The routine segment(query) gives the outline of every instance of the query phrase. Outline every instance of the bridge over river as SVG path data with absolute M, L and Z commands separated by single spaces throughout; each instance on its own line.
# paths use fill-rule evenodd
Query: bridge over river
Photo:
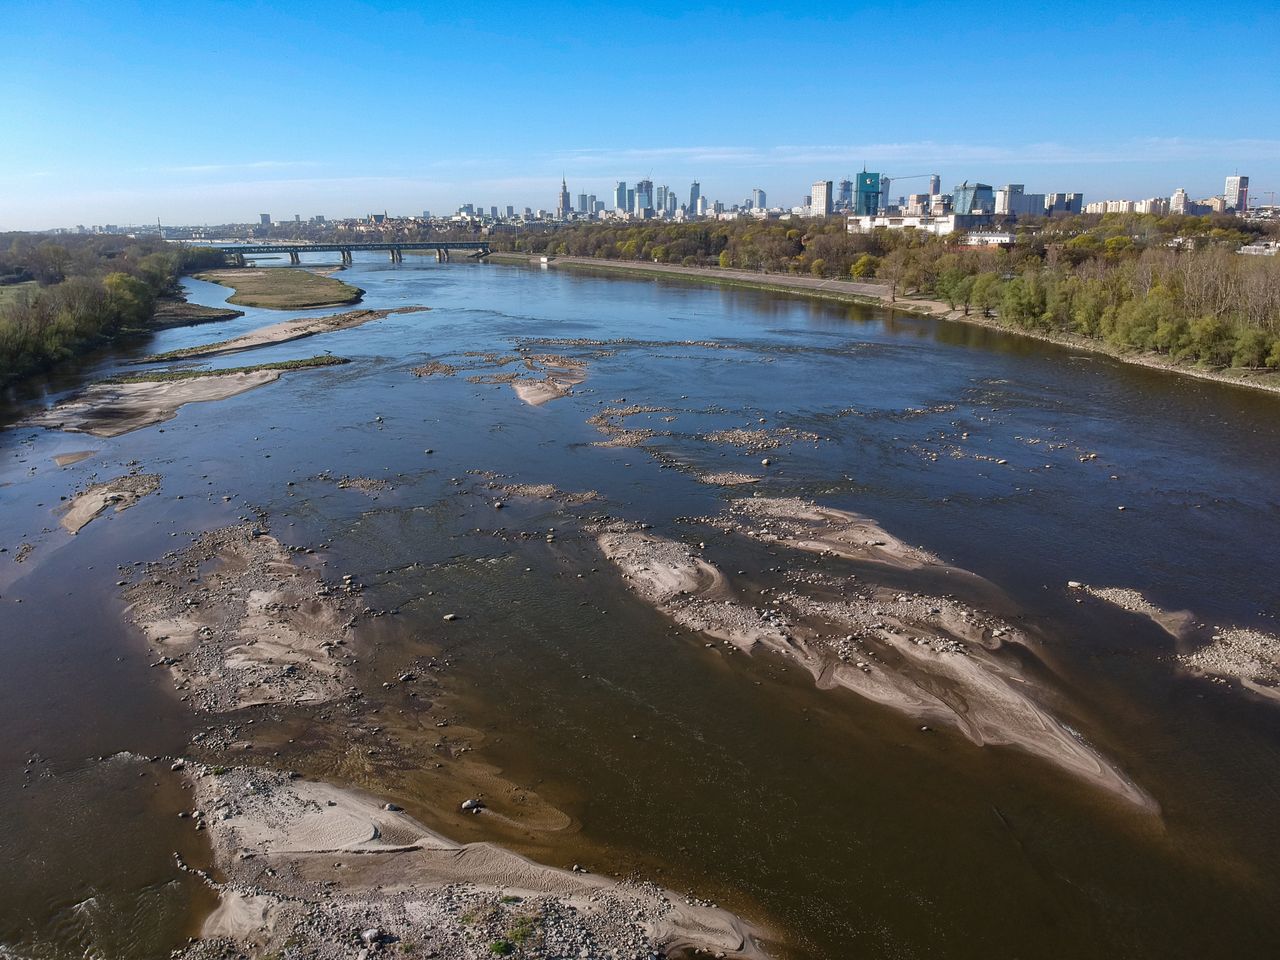
M 253 255 L 270 254 L 289 254 L 290 264 L 299 264 L 301 253 L 339 253 L 344 264 L 351 263 L 355 251 L 387 251 L 392 262 L 403 262 L 403 250 L 420 250 L 435 251 L 437 262 L 450 262 L 450 251 L 467 251 L 471 257 L 480 258 L 490 255 L 490 243 L 486 240 L 474 241 L 397 241 L 358 243 L 260 244 L 228 246 L 223 248 L 229 259 L 237 265 L 243 265 L 245 258 Z

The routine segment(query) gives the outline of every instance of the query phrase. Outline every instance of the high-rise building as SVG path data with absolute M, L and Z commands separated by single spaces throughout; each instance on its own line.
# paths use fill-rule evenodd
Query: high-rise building
M 586 213 L 593 216 L 598 213 L 597 206 L 597 199 L 595 195 L 587 195 Z
M 1184 188 L 1178 188 L 1171 197 L 1170 202 L 1170 214 L 1185 215 L 1188 211 L 1190 204 L 1189 196 Z
M 577 197 L 577 213 L 585 215 L 591 213 L 588 203 L 588 195 L 584 193 L 580 193 Z
M 1245 176 L 1234 175 L 1226 177 L 1224 195 L 1224 201 L 1226 209 L 1235 211 L 1240 214 L 1246 213 L 1248 208 L 1249 177 Z
M 766 192 L 760 188 L 754 188 L 752 192 L 752 197 L 751 201 L 753 208 L 760 210 L 767 209 L 767 199 Z
M 1023 184 L 1007 184 L 995 191 L 994 212 L 998 215 L 1016 217 L 1039 217 L 1046 215 L 1046 194 L 1027 194 Z
M 819 216 L 823 217 L 831 215 L 832 211 L 833 191 L 833 181 L 816 181 L 812 188 L 810 209 L 813 216 Z
M 615 188 L 615 209 L 619 212 L 623 212 L 630 209 L 630 205 L 628 201 L 628 190 L 625 181 L 617 181 Z
M 562 185 L 559 193 L 556 210 L 557 217 L 562 218 L 566 218 L 572 211 L 571 201 L 566 182 L 562 176 Z
M 267 226 L 271 226 L 271 217 L 269 213 L 259 213 L 260 225 Z
M 881 176 L 877 173 L 864 170 L 857 176 L 854 209 L 855 214 L 861 216 L 874 216 L 879 212 Z
M 970 184 L 966 181 L 953 189 L 952 209 L 955 214 L 968 215 L 979 213 L 990 213 L 994 211 L 995 203 L 994 192 L 990 185 L 980 183 Z
M 637 216 L 644 216 L 652 213 L 654 206 L 654 186 L 651 180 L 643 179 L 636 183 L 633 211 Z
M 881 176 L 879 186 L 878 210 L 883 211 L 887 211 L 890 205 L 891 178 L 885 176 Z
M 499 219 L 499 208 L 495 205 L 491 205 L 490 210 L 490 214 L 491 218 L 495 220 Z
M 929 177 L 929 196 L 936 196 L 940 194 L 940 187 L 941 181 L 939 175 L 935 174 Z
M 690 189 L 689 209 L 698 212 L 700 216 L 704 211 L 700 206 L 699 202 L 701 198 L 700 185 L 699 181 L 692 181 Z
M 704 217 L 707 215 L 708 207 L 707 198 L 698 195 L 695 199 L 694 211 L 697 216 Z M 697 185 L 695 182 L 694 186 L 696 190 Z
M 842 179 L 839 183 L 836 204 L 839 209 L 848 210 L 852 208 L 853 204 L 853 184 L 851 180 L 847 179 Z
M 515 209 L 513 205 L 507 205 L 505 208 L 505 216 L 508 218 L 514 218 L 515 214 Z
M 674 190 L 668 190 L 664 211 L 668 217 L 673 217 L 677 214 L 678 204 L 676 195 Z
M 634 211 L 635 206 L 636 192 L 636 188 L 628 188 L 626 192 L 626 204 L 623 209 L 628 212 Z
M 665 185 L 658 185 L 656 189 L 655 208 L 659 213 L 665 213 L 667 202 L 667 196 L 669 192 L 669 187 Z

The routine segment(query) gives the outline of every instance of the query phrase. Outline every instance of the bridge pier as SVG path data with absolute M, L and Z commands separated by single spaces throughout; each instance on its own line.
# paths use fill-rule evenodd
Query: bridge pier
M 352 252 L 348 249 L 342 249 L 340 252 L 341 260 L 342 264 L 347 265 L 352 264 L 353 260 Z
M 291 265 L 300 265 L 300 257 L 297 251 L 290 251 L 289 256 Z
M 392 247 L 394 248 L 389 249 L 389 260 L 393 263 L 399 263 L 403 262 L 403 256 L 402 251 L 398 248 Z

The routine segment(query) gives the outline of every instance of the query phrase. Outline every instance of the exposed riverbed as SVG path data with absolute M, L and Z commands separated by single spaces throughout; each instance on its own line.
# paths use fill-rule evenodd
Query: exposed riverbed
M 232 863 L 215 808 L 245 837 L 238 792 L 328 797 L 379 824 L 374 799 L 402 808 L 411 834 L 461 846 L 488 841 L 553 871 L 519 889 L 553 941 L 629 950 L 696 945 L 729 951 L 750 930 L 773 957 L 1264 956 L 1280 932 L 1280 710 L 1273 692 L 1280 568 L 1280 399 L 925 318 L 770 293 L 472 263 L 392 265 L 370 259 L 341 272 L 377 318 L 289 343 L 254 331 L 333 310 L 269 311 L 159 333 L 148 342 L 96 359 L 11 408 L 0 439 L 0 811 L 0 852 L 19 868 L 0 879 L 0 957 L 152 957 L 187 944 L 218 901 L 236 894 L 237 917 L 297 916 L 270 898 L 320 896 L 335 858 L 323 844 L 269 876 Z M 281 362 L 325 351 L 352 361 L 198 396 L 156 416 L 85 434 L 53 428 L 99 395 L 83 388 L 102 377 L 146 371 L 145 356 L 230 341 L 238 352 L 183 361 L 216 367 Z M 497 884 L 457 896 L 483 898 L 484 933 L 467 934 L 433 892 L 421 893 L 446 957 L 526 930 Z M 635 931 L 609 925 L 609 905 L 644 896 Z M 440 874 L 388 860 L 388 875 L 366 868 L 361 883 Z M 606 905 L 595 927 L 573 926 L 574 896 Z M 189 279 L 192 302 L 222 306 L 227 289 Z M 404 942 L 414 912 L 399 899 L 389 911 Z M 338 903 L 315 927 L 358 920 Z

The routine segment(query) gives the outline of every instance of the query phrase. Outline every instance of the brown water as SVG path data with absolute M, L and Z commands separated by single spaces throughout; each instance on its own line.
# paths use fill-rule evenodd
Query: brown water
M 255 720 L 256 758 L 379 788 L 455 838 L 492 837 L 552 863 L 639 874 L 712 898 L 773 929 L 792 957 L 1268 956 L 1279 930 L 1280 709 L 1253 696 L 1179 672 L 1171 639 L 1149 623 L 1071 595 L 1065 580 L 1132 587 L 1208 622 L 1277 628 L 1280 499 L 1280 399 L 1073 354 L 981 330 L 779 295 L 481 265 L 366 263 L 347 271 L 372 308 L 428 303 L 434 310 L 227 359 L 228 366 L 332 350 L 353 364 L 305 372 L 221 403 L 190 405 L 173 421 L 112 440 L 15 428 L 0 434 L 0 751 L 0 857 L 20 868 L 0 876 L 0 943 L 21 957 L 151 957 L 186 939 L 208 898 L 172 858 L 200 861 L 200 839 L 176 813 L 190 803 L 167 768 L 138 758 L 177 752 L 212 720 L 190 716 L 121 619 L 117 565 L 152 560 L 256 508 L 285 543 L 327 544 L 328 571 L 355 574 L 370 605 L 400 611 L 367 627 L 359 672 L 365 703 L 298 716 L 260 708 L 232 721 Z M 719 512 L 727 492 L 697 481 L 694 470 L 760 471 L 758 456 L 698 439 L 710 430 L 753 425 L 760 418 L 830 439 L 776 450 L 763 490 L 856 511 L 1001 586 L 1045 644 L 1059 713 L 1159 801 L 1159 817 L 1133 810 L 1025 754 L 976 746 L 839 691 L 819 691 L 796 665 L 710 649 L 635 599 L 592 549 L 579 521 L 601 514 L 650 522 L 661 535 L 705 540 L 712 559 L 762 585 L 777 583 L 780 565 L 855 574 L 832 559 L 779 557 L 683 519 Z M 519 403 L 509 386 L 409 374 L 423 359 L 510 349 L 538 337 L 626 341 L 598 347 L 532 346 L 586 358 L 590 377 L 571 396 L 534 409 Z M 165 479 L 159 493 L 70 537 L 57 527 L 58 499 L 135 461 Z M 505 829 L 452 813 L 480 760 L 526 793 L 528 822 Z M 630 418 L 627 426 L 669 431 L 640 449 L 604 449 L 587 418 L 621 398 L 672 410 Z M 603 496 L 576 508 L 518 500 L 500 512 L 477 469 Z M 280 318 L 253 310 L 241 320 L 157 334 L 149 350 L 220 340 Z M 394 488 L 375 497 L 316 478 L 320 472 L 389 478 Z M 51 387 L 54 395 L 114 367 L 109 355 Z M 431 677 L 415 690 L 381 686 L 408 663 Z M 218 304 L 228 291 L 192 281 L 193 300 Z M 537 829 L 550 807 L 567 814 L 571 829 Z M 92 448 L 96 455 L 60 470 L 52 456 Z

